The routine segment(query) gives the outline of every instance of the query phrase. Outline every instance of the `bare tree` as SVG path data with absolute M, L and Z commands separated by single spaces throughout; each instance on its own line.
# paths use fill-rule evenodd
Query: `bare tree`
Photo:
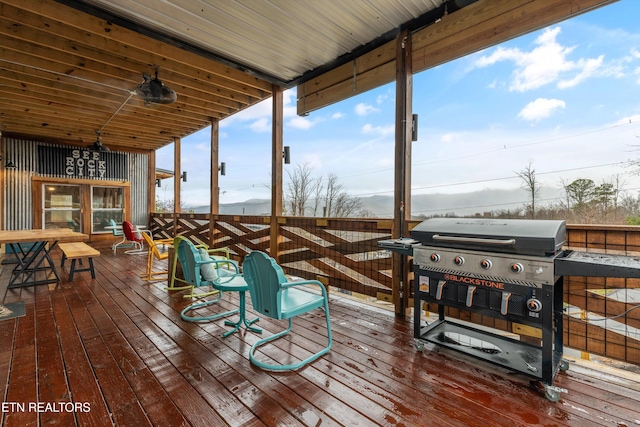
M 287 193 L 285 206 L 290 214 L 296 216 L 305 216 L 311 196 L 315 194 L 320 183 L 318 179 L 312 176 L 312 170 L 308 164 L 298 165 L 293 172 L 286 171 L 289 177 L 289 182 L 287 188 Z
M 567 186 L 569 185 L 566 180 L 563 177 L 560 182 L 562 187 L 564 190 L 564 195 L 560 202 L 561 205 L 569 211 L 572 207 L 572 200 L 567 190 Z
M 310 213 L 314 216 L 335 217 L 347 217 L 354 216 L 360 213 L 362 209 L 361 200 L 346 193 L 336 174 L 329 174 L 325 186 L 322 177 L 313 177 L 311 168 L 306 164 L 296 168 L 293 173 L 288 173 L 289 177 L 288 190 L 285 201 L 288 213 L 295 216 L 304 216 Z
M 536 177 L 535 172 L 530 161 L 527 166 L 521 172 L 516 172 L 519 177 L 523 180 L 522 187 L 529 194 L 530 203 L 527 207 L 528 214 L 532 219 L 536 217 L 536 201 L 538 197 L 540 190 L 540 184 Z
M 162 189 L 163 195 L 161 199 L 160 194 L 156 194 L 156 198 L 155 209 L 156 212 L 175 212 L 175 201 L 172 195 L 171 196 L 167 195 L 168 186 L 163 186 Z M 185 201 L 181 200 L 180 207 L 182 212 L 185 212 L 187 208 L 186 207 Z
M 318 177 L 318 185 L 316 186 L 313 199 L 314 201 L 313 216 L 315 217 L 323 215 L 320 209 L 321 209 L 323 197 L 322 196 L 324 186 L 322 182 L 322 177 Z
M 339 183 L 339 179 L 336 174 L 330 173 L 327 179 L 327 184 L 324 192 L 323 203 L 323 216 L 328 217 L 350 217 L 360 213 L 362 209 L 362 204 L 359 198 L 350 196 L 344 190 L 343 184 Z

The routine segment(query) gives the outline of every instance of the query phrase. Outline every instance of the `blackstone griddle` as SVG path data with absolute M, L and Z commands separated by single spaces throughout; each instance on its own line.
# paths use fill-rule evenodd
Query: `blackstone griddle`
M 566 243 L 566 221 L 433 218 L 422 222 L 411 231 L 411 238 L 379 241 L 379 247 L 413 257 L 414 279 L 414 337 L 417 348 L 422 351 L 425 341 L 450 348 L 541 381 L 548 399 L 556 402 L 562 389 L 552 385 L 557 371 L 569 368 L 563 358 L 563 276 L 615 277 L 640 277 L 640 259 L 634 257 L 580 252 L 562 249 Z M 521 331 L 539 340 L 541 344 L 537 345 L 488 331 L 475 325 L 445 318 L 445 307 L 455 308 L 511 322 Z M 438 320 L 425 326 L 421 318 L 422 302 L 438 304 Z

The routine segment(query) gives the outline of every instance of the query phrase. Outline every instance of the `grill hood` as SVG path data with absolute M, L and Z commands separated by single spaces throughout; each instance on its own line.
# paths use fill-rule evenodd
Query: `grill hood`
M 566 242 L 566 221 L 558 220 L 476 219 L 472 218 L 433 218 L 424 221 L 415 227 L 411 232 L 411 237 L 424 245 L 508 253 L 524 255 L 541 256 L 551 256 L 556 254 Z

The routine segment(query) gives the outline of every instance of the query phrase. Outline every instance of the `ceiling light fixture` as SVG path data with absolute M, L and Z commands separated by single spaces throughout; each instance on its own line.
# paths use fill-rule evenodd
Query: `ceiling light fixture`
M 101 141 L 100 130 L 98 130 L 97 132 L 96 130 L 97 137 L 96 141 L 90 146 L 87 148 L 91 151 L 102 152 L 109 152 L 110 150 L 109 148 L 103 145 Z
M 12 160 L 8 160 L 5 166 L 5 168 L 14 169 L 18 168 L 17 167 Z M 0 155 L 0 161 L 2 161 L 2 157 Z M 0 135 L 1 137 L 1 132 Z

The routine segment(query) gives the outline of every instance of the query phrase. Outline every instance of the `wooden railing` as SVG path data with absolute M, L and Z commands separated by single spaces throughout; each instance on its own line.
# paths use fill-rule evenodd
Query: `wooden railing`
M 355 292 L 359 294 L 378 297 L 391 295 L 391 259 L 389 253 L 378 250 L 377 241 L 391 237 L 391 221 L 281 217 L 278 221 L 279 240 L 277 260 L 288 274 L 306 279 L 315 279 L 328 283 L 344 292 Z M 213 248 L 228 247 L 234 259 L 240 262 L 249 251 L 256 250 L 270 252 L 271 231 L 269 217 L 196 214 L 167 214 L 153 213 L 151 217 L 150 228 L 156 238 L 180 235 L 196 238 L 207 243 Z
M 317 279 L 342 291 L 391 300 L 392 288 L 392 260 L 390 252 L 378 250 L 377 241 L 392 237 L 392 220 L 280 217 L 277 222 L 278 260 L 288 274 L 307 279 Z M 640 279 L 608 279 L 589 277 L 564 277 L 564 343 L 569 348 L 640 365 L 640 308 L 635 309 L 640 303 Z M 150 228 L 156 237 L 168 237 L 179 235 L 196 238 L 207 243 L 212 247 L 227 247 L 240 263 L 246 254 L 255 249 L 270 252 L 272 233 L 269 217 L 196 214 L 163 214 L 155 213 L 151 215 Z M 640 226 L 568 225 L 567 246 L 574 250 L 633 255 L 640 254 Z M 515 325 L 503 320 L 448 308 L 447 315 L 513 333 L 519 333 Z M 410 222 L 408 228 L 418 223 Z

